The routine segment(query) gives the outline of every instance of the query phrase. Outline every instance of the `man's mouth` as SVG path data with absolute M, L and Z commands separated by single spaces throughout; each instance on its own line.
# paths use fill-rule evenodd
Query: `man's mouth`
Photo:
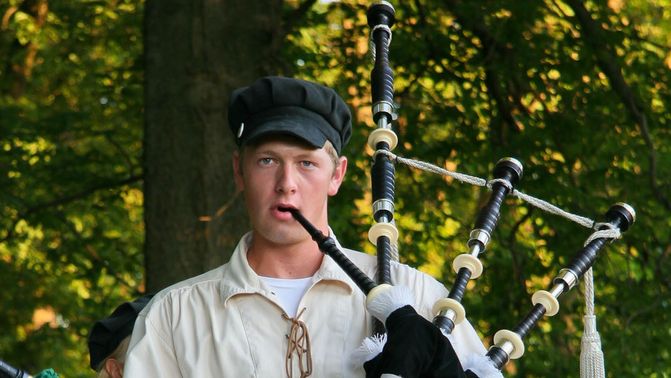
M 278 210 L 282 212 L 289 212 L 294 213 L 292 212 L 299 211 L 295 208 L 287 205 L 281 205 L 277 207 Z

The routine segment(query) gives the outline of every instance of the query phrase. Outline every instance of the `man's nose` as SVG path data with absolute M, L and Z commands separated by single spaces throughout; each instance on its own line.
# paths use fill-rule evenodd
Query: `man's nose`
M 291 165 L 287 164 L 283 164 L 278 171 L 278 177 L 276 185 L 276 191 L 284 193 L 295 193 L 297 188 L 296 183 L 296 174 L 295 170 Z

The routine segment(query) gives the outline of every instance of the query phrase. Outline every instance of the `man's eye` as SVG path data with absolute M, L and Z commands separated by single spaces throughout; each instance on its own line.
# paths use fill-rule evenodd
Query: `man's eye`
M 306 168 L 311 168 L 315 166 L 315 164 L 313 162 L 309 161 L 301 161 L 301 165 Z
M 273 160 L 274 159 L 270 158 L 266 157 L 267 158 L 263 158 L 259 159 L 259 163 L 262 165 L 268 165 L 272 164 Z

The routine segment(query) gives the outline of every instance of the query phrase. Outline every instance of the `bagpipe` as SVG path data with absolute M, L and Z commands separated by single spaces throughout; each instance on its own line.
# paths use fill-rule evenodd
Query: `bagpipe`
M 585 276 L 588 313 L 583 341 L 586 336 L 599 343 L 592 307 L 589 302 L 593 294 L 591 288 L 591 268 L 601 249 L 608 243 L 617 238 L 634 223 L 636 215 L 632 207 L 624 203 L 616 203 L 605 212 L 603 221 L 599 222 L 567 212 L 547 202 L 523 193 L 514 188 L 523 177 L 523 166 L 518 160 L 508 157 L 498 161 L 493 171 L 493 179 L 489 180 L 449 171 L 431 164 L 404 158 L 392 153 L 399 140 L 391 127 L 397 116 L 394 101 L 394 76 L 389 64 L 389 48 L 392 37 L 391 28 L 395 22 L 395 10 L 388 1 L 378 1 L 367 10 L 371 50 L 374 64 L 371 74 L 373 120 L 377 126 L 368 139 L 368 145 L 375 151 L 371 171 L 374 223 L 367 236 L 376 247 L 378 263 L 378 276 L 376 281 L 367 276 L 338 249 L 336 242 L 316 228 L 295 209 L 287 209 L 317 243 L 321 251 L 333 258 L 363 292 L 366 296 L 367 309 L 378 321 L 374 331 L 379 335 L 386 332 L 381 350 L 368 358 L 364 364 L 367 377 L 393 376 L 414 377 L 501 377 L 501 370 L 510 360 L 520 358 L 525 351 L 523 340 L 542 317 L 555 315 L 559 310 L 559 297 L 573 288 Z M 494 344 L 473 368 L 462 366 L 449 340 L 454 327 L 466 318 L 466 312 L 461 303 L 470 279 L 478 278 L 484 269 L 478 257 L 485 251 L 498 220 L 502 205 L 507 195 L 512 195 L 540 209 L 566 218 L 594 230 L 567 266 L 560 270 L 549 289 L 537 291 L 532 297 L 533 307 L 514 329 L 498 331 L 493 338 Z M 447 298 L 441 298 L 434 306 L 433 323 L 418 315 L 410 305 L 409 290 L 392 286 L 390 268 L 392 259 L 398 259 L 396 249 L 398 234 L 394 220 L 395 167 L 399 163 L 438 174 L 449 176 L 463 182 L 486 187 L 492 191 L 489 198 L 479 211 L 467 243 L 470 252 L 457 256 L 452 265 L 457 275 Z M 604 371 L 600 347 L 593 355 L 585 358 L 583 370 L 587 376 L 604 376 Z

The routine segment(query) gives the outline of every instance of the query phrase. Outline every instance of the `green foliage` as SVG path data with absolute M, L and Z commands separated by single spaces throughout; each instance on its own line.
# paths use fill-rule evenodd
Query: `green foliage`
M 140 169 L 142 117 L 141 22 L 142 1 L 85 1 L 48 3 L 44 1 L 0 1 L 0 12 L 3 16 L 0 55 L 6 58 L 0 70 L 0 174 L 0 272 L 2 312 L 0 319 L 0 359 L 34 373 L 51 366 L 63 377 L 90 376 L 86 336 L 94 321 L 108 314 L 120 303 L 137 295 L 141 289 L 143 228 L 141 206 Z
M 610 205 L 621 200 L 637 208 L 638 222 L 620 240 L 604 249 L 595 265 L 596 307 L 609 376 L 669 376 L 669 287 L 671 160 L 671 115 L 665 108 L 671 101 L 671 8 L 668 0 L 588 2 L 584 5 L 601 32 L 595 38 L 576 17 L 577 1 L 520 2 L 511 0 L 476 2 L 426 0 L 394 3 L 397 11 L 390 56 L 400 117 L 395 128 L 400 140 L 396 153 L 488 179 L 496 160 L 510 155 L 524 162 L 525 174 L 517 189 L 598 221 Z M 140 162 L 142 130 L 141 1 L 83 1 L 61 2 L 0 0 L 0 55 L 6 58 L 0 69 L 0 253 L 1 312 L 0 358 L 33 372 L 52 366 L 65 378 L 88 375 L 85 337 L 93 321 L 142 291 L 142 203 Z M 332 224 L 344 244 L 373 252 L 365 234 L 371 222 L 368 136 L 371 131 L 367 11 L 370 1 L 317 2 L 301 19 L 292 20 L 282 59 L 291 63 L 294 75 L 329 83 L 347 98 L 356 114 L 355 132 L 346 152 L 350 158 L 348 177 L 330 212 Z M 482 257 L 486 272 L 469 289 L 464 300 L 470 319 L 487 342 L 497 329 L 514 327 L 530 308 L 530 293 L 546 288 L 591 232 L 558 216 L 548 215 L 515 199 L 507 200 L 489 249 Z M 478 208 L 487 199 L 487 190 L 396 165 L 396 202 L 402 260 L 434 275 L 450 286 L 454 276 L 449 265 L 463 251 Z M 545 320 L 526 338 L 526 356 L 508 365 L 508 377 L 577 377 L 583 307 L 581 287 L 562 297 L 560 314 Z M 624 87 L 617 80 L 621 71 Z M 290 11 L 297 2 L 287 2 Z

